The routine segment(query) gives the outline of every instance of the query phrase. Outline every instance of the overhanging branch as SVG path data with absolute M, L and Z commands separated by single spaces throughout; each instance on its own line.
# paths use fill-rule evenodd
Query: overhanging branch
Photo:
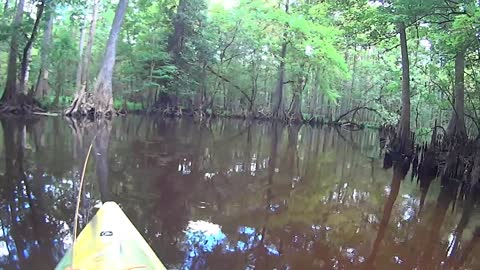
M 229 79 L 223 75 L 218 73 L 209 66 L 207 65 L 206 67 L 209 72 L 226 82 L 227 82 L 233 86 L 235 88 L 241 92 L 247 99 L 251 104 L 253 101 L 251 97 L 246 94 L 242 88 L 235 84 Z

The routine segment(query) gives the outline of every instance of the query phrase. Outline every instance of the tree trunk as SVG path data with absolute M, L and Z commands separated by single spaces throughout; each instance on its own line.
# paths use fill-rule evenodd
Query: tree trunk
M 352 93 L 355 91 L 356 87 L 356 78 L 358 57 L 357 52 L 355 47 L 354 49 L 353 61 L 352 72 L 352 76 L 350 89 Z
M 194 110 L 196 110 L 200 117 L 200 119 L 203 119 L 204 114 L 206 109 L 207 109 L 207 101 L 208 103 L 207 94 L 207 68 L 207 64 L 205 60 L 201 65 L 202 69 L 200 74 L 201 78 L 198 92 L 195 94 L 193 103 L 194 107 Z
M 256 109 L 255 108 L 256 104 L 255 103 L 258 91 L 258 79 L 259 75 L 257 69 L 257 64 L 254 57 L 254 59 L 252 59 L 251 68 L 252 66 L 251 83 L 251 90 L 248 109 L 247 116 L 247 118 L 251 119 L 255 117 L 256 113 Z M 254 56 L 255 56 L 255 50 L 254 52 Z
M 98 15 L 98 6 L 99 0 L 94 0 L 93 5 L 93 11 L 91 24 L 89 32 L 89 38 L 87 44 L 86 49 L 84 53 L 82 62 L 81 67 L 81 72 L 79 89 L 77 89 L 77 91 L 81 90 L 83 85 L 86 85 L 85 89 L 87 89 L 88 70 L 91 60 L 92 56 L 92 51 L 94 40 Z
M 55 91 L 55 96 L 53 102 L 53 107 L 57 107 L 59 103 L 60 96 L 62 91 L 64 81 L 64 77 L 65 77 L 63 73 L 64 72 L 59 69 L 57 69 L 57 75 Z
M 225 83 L 225 82 L 223 82 L 221 83 L 223 95 L 223 107 L 224 113 L 228 111 L 227 106 L 227 89 Z
M 286 42 L 282 44 L 282 45 L 280 65 L 279 68 L 279 74 L 277 83 L 275 91 L 272 97 L 272 117 L 278 119 L 283 117 L 284 108 L 283 95 L 283 86 L 285 74 L 285 63 L 284 58 L 286 54 L 287 46 Z
M 305 80 L 303 77 L 298 80 L 299 81 L 296 87 L 297 89 L 294 91 L 292 99 L 292 103 L 288 116 L 290 122 L 303 122 L 302 105 L 301 101 L 303 89 L 305 85 Z
M 87 16 L 84 16 L 83 23 L 83 24 L 80 31 L 79 54 L 79 59 L 77 68 L 76 79 L 76 89 L 78 92 L 80 88 L 81 90 L 82 82 L 82 77 L 83 67 L 85 48 L 84 44 L 85 38 L 85 33 L 87 22 Z M 91 37 L 95 35 L 90 35 Z M 92 43 L 93 45 L 93 40 Z
M 185 36 L 186 26 L 185 22 L 184 13 L 187 8 L 188 0 L 179 0 L 176 14 L 173 22 L 173 26 L 174 30 L 172 35 L 169 37 L 168 44 L 168 50 L 172 58 L 174 64 L 179 64 L 180 54 L 183 49 L 185 41 Z
M 402 78 L 402 107 L 400 120 L 399 127 L 399 151 L 404 154 L 409 155 L 411 151 L 411 145 L 410 120 L 410 77 L 409 60 L 407 43 L 406 28 L 404 23 L 399 23 L 400 43 L 401 48 Z
M 9 0 L 6 0 L 4 4 L 4 8 L 3 13 L 5 14 L 7 12 L 9 5 Z
M 28 92 L 28 83 L 30 72 L 30 66 L 32 59 L 31 51 L 31 47 L 27 48 L 24 48 L 28 50 L 26 50 L 21 62 L 20 76 L 19 80 L 18 91 L 19 94 L 27 94 Z
M 48 80 L 49 72 L 49 55 L 51 47 L 52 36 L 53 24 L 55 16 L 54 15 L 54 6 L 49 7 L 46 15 L 47 23 L 44 31 L 44 35 L 42 44 L 41 57 L 41 67 L 38 78 L 35 90 L 35 96 L 38 98 L 44 97 L 47 93 L 49 88 Z
M 26 0 L 19 0 L 17 7 L 16 13 L 12 23 L 12 36 L 11 38 L 9 55 L 8 59 L 7 74 L 5 90 L 2 97 L 0 101 L 2 102 L 16 103 L 17 87 L 16 88 L 17 82 L 17 60 L 19 41 L 19 27 L 21 26 L 25 1 Z
M 311 88 L 309 108 L 310 117 L 316 117 L 317 115 L 317 109 L 319 98 L 319 85 L 318 87 L 319 81 L 319 74 L 318 70 L 315 70 L 314 77 L 315 78 L 313 84 Z
M 37 7 L 37 12 L 36 19 L 34 23 L 30 37 L 29 37 L 25 46 L 23 50 L 23 55 L 21 63 L 21 67 L 19 87 L 18 92 L 20 93 L 27 94 L 28 88 L 27 86 L 29 77 L 31 58 L 31 50 L 36 37 L 38 32 L 38 30 L 43 13 L 44 9 L 45 1 L 41 1 L 41 2 Z
M 283 93 L 284 88 L 285 66 L 285 60 L 287 52 L 287 33 L 288 25 L 286 25 L 284 30 L 282 48 L 281 46 L 280 59 L 279 74 L 277 83 L 275 91 L 272 97 L 272 117 L 275 119 L 283 119 L 284 110 Z M 289 0 L 286 0 L 285 7 L 285 11 L 288 15 L 289 7 Z
M 465 50 L 461 49 L 463 50 L 458 51 L 455 58 L 455 100 L 454 109 L 452 113 L 451 119 L 448 126 L 447 133 L 448 137 L 453 138 L 457 138 L 460 140 L 465 140 L 467 137 L 465 122 L 464 101 L 464 88 L 465 90 L 464 81 L 465 57 Z
M 116 45 L 128 4 L 128 0 L 120 0 L 116 12 L 109 38 L 107 44 L 102 65 L 95 83 L 95 94 L 94 100 L 96 113 L 104 114 L 106 116 L 111 115 L 113 108 L 112 79 L 116 53 Z
M 80 42 L 80 48 L 81 54 L 80 61 L 77 72 L 77 78 L 76 85 L 77 87 L 75 97 L 70 107 L 66 110 L 65 114 L 68 116 L 77 116 L 86 115 L 91 112 L 93 107 L 92 103 L 89 99 L 89 95 L 87 94 L 87 90 L 88 68 L 90 64 L 92 51 L 96 28 L 97 19 L 98 15 L 98 6 L 99 0 L 93 0 L 92 13 L 92 18 L 89 32 L 89 36 L 85 50 L 83 50 L 83 41 L 82 36 Z M 82 32 L 84 31 L 82 28 Z

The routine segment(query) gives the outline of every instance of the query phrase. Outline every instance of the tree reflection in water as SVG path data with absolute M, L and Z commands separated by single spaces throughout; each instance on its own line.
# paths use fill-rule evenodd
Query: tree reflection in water
M 148 242 L 170 269 L 414 269 L 478 269 L 480 265 L 477 243 L 480 236 L 478 209 L 473 199 L 457 202 L 455 208 L 449 208 L 455 200 L 455 187 L 441 186 L 438 180 L 429 179 L 418 184 L 401 180 L 405 175 L 395 168 L 383 171 L 377 132 L 363 131 L 354 133 L 326 128 L 299 127 L 276 124 L 227 120 L 214 120 L 204 123 L 194 123 L 188 119 L 172 120 L 126 117 L 109 124 L 96 123 L 93 129 L 86 129 L 83 123 L 69 123 L 59 118 L 40 119 L 36 121 L 2 120 L 1 192 L 0 269 L 52 269 L 71 243 L 74 205 L 80 171 L 89 144 L 95 135 L 93 158 L 88 167 L 81 214 L 81 226 L 85 225 L 94 213 L 96 201 L 113 199 L 118 202 Z
M 5 269 L 53 269 L 56 263 L 71 242 L 70 229 L 71 219 L 64 214 L 69 211 L 73 197 L 72 195 L 73 181 L 67 178 L 59 177 L 58 168 L 48 171 L 44 170 L 52 160 L 41 146 L 32 147 L 28 136 L 37 138 L 41 137 L 37 129 L 30 129 L 31 134 L 26 134 L 27 126 L 30 127 L 33 123 L 20 121 L 16 119 L 2 119 L 3 134 L 4 164 L 0 189 L 2 201 L 0 210 L 2 231 L 0 241 L 1 266 Z M 61 162 L 57 166 L 62 167 Z M 61 145 L 61 141 L 56 142 Z

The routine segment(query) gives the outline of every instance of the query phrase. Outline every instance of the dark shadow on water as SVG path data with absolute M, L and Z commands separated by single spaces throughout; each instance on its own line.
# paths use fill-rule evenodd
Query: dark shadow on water
M 364 269 L 375 269 L 374 262 L 383 240 L 389 223 L 391 218 L 393 208 L 396 201 L 399 193 L 402 180 L 404 180 L 406 175 L 408 171 L 409 164 L 408 160 L 397 160 L 392 162 L 393 170 L 393 175 L 389 190 L 389 194 L 386 201 L 383 209 L 383 213 L 382 218 L 380 222 L 377 234 L 373 245 L 372 250 L 368 256 L 365 263 Z
M 111 192 L 111 187 L 109 184 L 109 147 L 110 143 L 111 123 L 110 121 L 101 121 L 98 123 L 96 123 L 97 132 L 94 140 L 95 160 L 95 169 L 97 180 L 99 184 L 101 202 L 105 202 L 113 200 Z

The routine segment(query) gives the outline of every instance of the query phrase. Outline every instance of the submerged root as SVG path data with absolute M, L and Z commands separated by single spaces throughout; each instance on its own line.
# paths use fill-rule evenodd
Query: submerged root
M 81 91 L 77 94 L 69 108 L 65 112 L 65 116 L 76 118 L 92 118 L 90 119 L 101 117 L 110 118 L 114 115 L 124 115 L 127 113 L 123 111 L 119 113 L 114 110 L 111 106 L 103 106 L 97 102 L 95 102 L 95 98 L 93 94 L 85 91 L 85 85 Z
M 86 86 L 84 85 L 81 90 L 76 95 L 72 103 L 69 108 L 65 111 L 65 115 L 69 117 L 79 118 L 91 115 L 94 111 L 94 106 L 93 99 L 91 93 L 86 92 Z
M 40 103 L 32 97 L 28 96 L 24 94 L 20 94 L 15 97 L 15 100 L 7 101 L 0 103 L 0 114 L 6 114 L 21 115 L 32 114 L 36 112 L 46 112 L 46 110 L 42 108 Z

